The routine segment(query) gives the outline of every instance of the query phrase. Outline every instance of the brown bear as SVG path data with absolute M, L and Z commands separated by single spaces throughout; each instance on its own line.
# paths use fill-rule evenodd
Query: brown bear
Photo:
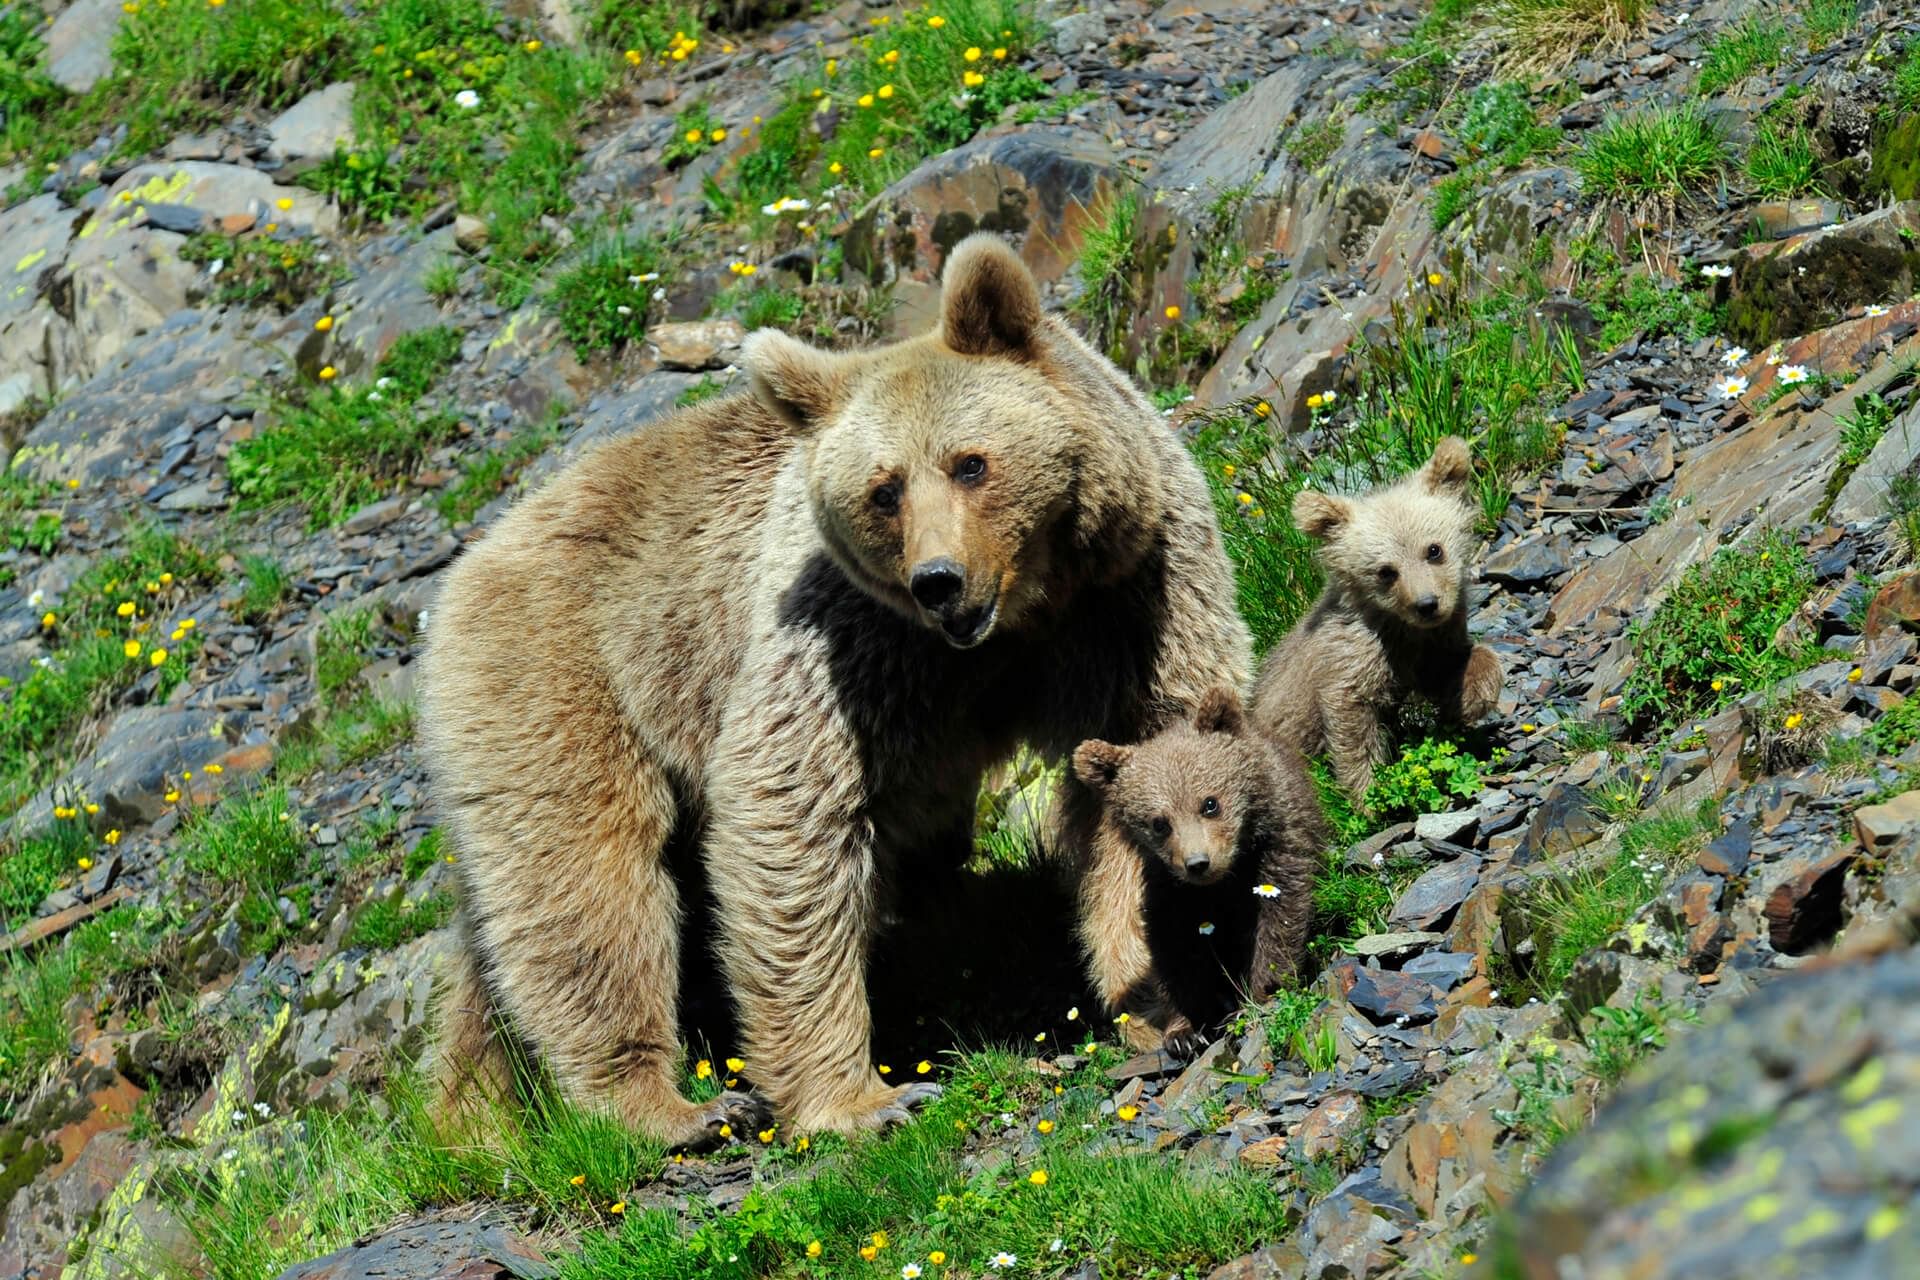
M 1102 797 L 1104 824 L 1138 853 L 1147 886 L 1143 912 L 1153 971 L 1165 1000 L 1165 1048 L 1178 1057 L 1192 1056 L 1218 1028 L 1243 992 L 1259 998 L 1302 975 L 1311 916 L 1313 870 L 1329 836 L 1318 800 L 1299 753 L 1271 743 L 1247 727 L 1238 694 L 1224 688 L 1210 692 L 1192 717 L 1133 747 L 1092 740 L 1080 744 L 1073 757 L 1074 774 Z
M 535 1053 L 571 1097 L 614 1110 L 636 1129 L 670 1144 L 700 1144 L 750 1104 L 732 1095 L 702 1106 L 682 1097 L 676 999 L 685 890 L 664 851 L 690 849 L 711 888 L 720 965 L 742 1029 L 748 1075 L 793 1129 L 856 1131 L 898 1120 L 936 1090 L 884 1081 L 870 1061 L 866 963 L 880 905 L 900 867 L 968 841 L 982 772 L 1026 743 L 1057 760 L 1088 736 L 1136 741 L 1190 711 L 1208 689 L 1250 676 L 1250 648 L 1207 487 L 1181 443 L 1128 380 L 1041 305 L 1033 278 L 1007 246 L 983 234 L 954 248 L 934 332 L 873 350 L 830 354 L 769 330 L 746 342 L 749 392 L 688 408 L 589 450 L 508 513 L 449 570 L 421 659 L 421 739 L 437 803 L 459 860 L 465 946 L 443 1017 L 439 1075 L 454 1104 L 470 1082 L 503 1079 L 497 1022 Z M 1084 788 L 1063 785 L 1059 840 L 1084 865 L 1118 862 Z M 1102 988 L 1125 990 L 1149 970 L 1144 937 L 1103 952 Z M 1138 885 L 1102 900 L 1124 922 Z
M 1297 527 L 1319 542 L 1327 586 L 1311 612 L 1267 654 L 1252 700 L 1251 719 L 1262 732 L 1310 757 L 1327 752 L 1337 779 L 1356 803 L 1364 804 L 1374 770 L 1388 755 L 1381 717 L 1412 694 L 1423 695 L 1445 719 L 1471 724 L 1493 711 L 1500 697 L 1502 673 L 1492 650 L 1472 643 L 1467 632 L 1467 567 L 1475 546 L 1475 509 L 1467 499 L 1471 459 L 1465 440 L 1445 436 L 1422 467 L 1364 497 L 1346 498 L 1303 489 L 1295 498 L 1292 515 Z

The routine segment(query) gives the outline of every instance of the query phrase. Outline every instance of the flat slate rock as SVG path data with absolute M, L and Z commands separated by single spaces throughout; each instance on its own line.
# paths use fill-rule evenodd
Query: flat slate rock
M 531 1243 L 494 1215 L 459 1220 L 442 1217 L 404 1224 L 325 1256 L 295 1265 L 283 1272 L 278 1280 L 475 1280 L 548 1280 L 557 1271 Z

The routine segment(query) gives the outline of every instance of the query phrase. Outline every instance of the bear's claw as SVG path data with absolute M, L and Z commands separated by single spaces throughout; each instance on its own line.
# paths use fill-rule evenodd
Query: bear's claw
M 942 1095 L 943 1087 L 935 1082 L 915 1082 L 901 1087 L 889 1101 L 870 1114 L 868 1121 L 874 1128 L 884 1128 L 908 1122 L 914 1113 Z
M 721 1094 L 702 1107 L 699 1117 L 705 1131 L 675 1149 L 688 1152 L 703 1152 L 713 1150 L 731 1141 L 740 1141 L 773 1125 L 772 1107 L 765 1099 L 750 1093 L 728 1091 Z M 723 1135 L 722 1128 L 730 1131 Z

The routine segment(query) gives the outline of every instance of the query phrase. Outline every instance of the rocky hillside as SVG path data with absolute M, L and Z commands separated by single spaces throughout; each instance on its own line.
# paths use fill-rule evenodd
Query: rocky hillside
M 1181 0 L 651 3 L 640 0 L 0 0 L 0 626 L 0 1276 L 1198 1277 L 1899 1275 L 1920 1273 L 1920 1023 L 1920 575 L 1920 8 L 1833 0 L 1653 7 L 1642 0 Z M 1288 628 L 1320 585 L 1310 546 L 1285 521 L 1302 485 L 1359 488 L 1413 466 L 1444 433 L 1472 439 L 1485 533 L 1472 625 L 1508 668 L 1501 714 L 1465 732 L 1410 717 L 1368 796 L 1323 796 L 1340 835 L 1317 881 L 1316 982 L 1245 1011 L 1196 1062 L 1125 1056 L 1083 984 L 1044 848 L 1045 762 L 1022 763 L 982 797 L 978 858 L 953 896 L 904 905 L 876 960 L 876 1061 L 947 1090 L 915 1124 L 858 1145 L 768 1129 L 704 1157 L 671 1155 L 563 1102 L 530 1070 L 517 1106 L 472 1133 L 435 1130 L 414 1075 L 455 886 L 410 742 L 412 650 L 441 569 L 506 506 L 584 443 L 733 387 L 738 343 L 755 326 L 848 346 L 925 328 L 946 251 L 981 227 L 1011 238 L 1057 305 L 1152 391 L 1213 482 L 1246 616 L 1264 646 Z M 689 1092 L 750 1080 L 710 971 L 688 979 Z

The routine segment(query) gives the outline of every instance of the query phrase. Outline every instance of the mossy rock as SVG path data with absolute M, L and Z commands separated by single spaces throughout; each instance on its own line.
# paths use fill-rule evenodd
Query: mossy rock
M 1920 199 L 1920 112 L 1898 118 L 1878 129 L 1871 149 L 1872 161 L 1866 184 L 1870 192 L 1889 196 L 1900 201 Z
M 1910 294 L 1920 273 L 1920 241 L 1901 237 L 1898 224 L 1889 217 L 1790 242 L 1775 253 L 1740 265 L 1727 315 L 1727 334 L 1734 342 L 1756 349 L 1821 329 L 1840 320 L 1854 307 L 1900 300 Z

